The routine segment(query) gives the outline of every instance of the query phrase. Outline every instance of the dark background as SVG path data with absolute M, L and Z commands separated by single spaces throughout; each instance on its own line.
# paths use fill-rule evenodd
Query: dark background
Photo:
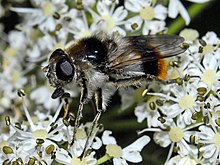
M 214 31 L 220 38 L 220 1 L 218 0 L 211 0 L 209 1 L 213 1 L 209 6 L 202 11 L 196 18 L 192 20 L 188 27 L 193 28 L 199 31 L 200 36 L 206 35 L 205 34 L 209 31 Z

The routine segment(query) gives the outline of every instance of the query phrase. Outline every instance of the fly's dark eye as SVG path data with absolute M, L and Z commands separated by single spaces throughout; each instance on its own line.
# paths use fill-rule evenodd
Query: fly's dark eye
M 56 72 L 57 78 L 61 80 L 68 81 L 72 80 L 74 73 L 74 68 L 67 58 L 63 58 L 57 63 L 56 68 Z

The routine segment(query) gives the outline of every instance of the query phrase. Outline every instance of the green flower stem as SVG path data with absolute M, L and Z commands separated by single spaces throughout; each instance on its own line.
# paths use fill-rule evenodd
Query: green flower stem
M 203 9 L 204 9 L 213 2 L 216 0 L 212 0 L 212 1 L 206 3 L 198 4 L 194 4 L 188 8 L 188 12 L 190 16 L 191 19 L 195 18 L 195 17 L 201 13 Z M 166 33 L 171 34 L 173 34 L 177 33 L 185 26 L 185 22 L 182 17 L 178 17 L 168 28 L 168 32 Z
M 109 119 L 109 120 L 106 121 L 106 120 L 101 121 L 101 122 L 107 130 L 108 129 L 116 131 L 120 131 L 124 130 L 122 131 L 134 130 L 138 130 L 142 129 L 146 127 L 146 122 L 138 123 L 136 119 L 120 120 Z M 110 122 L 113 121 L 115 122 Z
M 103 156 L 104 157 L 99 158 L 96 164 L 96 165 L 100 165 L 100 164 L 104 163 L 109 160 L 113 158 L 107 154 Z

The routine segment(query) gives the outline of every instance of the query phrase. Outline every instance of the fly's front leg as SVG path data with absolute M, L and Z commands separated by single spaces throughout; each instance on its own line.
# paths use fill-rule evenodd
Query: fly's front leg
M 99 120 L 103 111 L 102 106 L 103 99 L 102 98 L 102 90 L 100 87 L 95 93 L 95 98 L 97 113 L 94 119 L 93 120 L 91 128 L 88 134 L 85 146 L 82 153 L 80 157 L 82 158 L 86 156 L 86 152 L 89 147 L 91 146 L 91 141 L 92 143 L 93 139 L 95 136 L 92 135 L 95 128 L 96 126 L 97 128 L 98 122 Z M 93 138 L 91 138 L 92 136 Z
M 74 125 L 73 138 L 71 144 L 72 145 L 74 143 L 75 137 L 76 132 L 78 127 L 79 127 L 81 118 L 82 118 L 82 113 L 84 104 L 86 104 L 88 100 L 87 96 L 88 92 L 87 91 L 87 87 L 85 81 L 83 81 L 81 85 L 81 90 L 80 103 L 78 108 L 76 117 Z

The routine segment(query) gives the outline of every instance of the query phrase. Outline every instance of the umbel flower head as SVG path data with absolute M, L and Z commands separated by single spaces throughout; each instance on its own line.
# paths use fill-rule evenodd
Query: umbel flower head
M 169 165 L 178 164 L 219 164 L 220 136 L 219 132 L 220 120 L 219 110 L 220 100 L 220 76 L 219 72 L 220 56 L 220 40 L 217 33 L 210 31 L 201 36 L 200 29 L 191 29 L 192 16 L 201 14 L 202 9 L 216 1 L 204 0 L 128 0 L 124 1 L 120 0 L 78 0 L 74 1 L 60 0 L 33 0 L 29 1 L 21 0 L 19 1 L 1 1 L 0 6 L 0 111 L 1 126 L 0 131 L 0 164 L 54 164 L 87 165 L 103 164 L 126 165 L 130 163 L 137 164 L 165 164 Z M 80 39 L 101 31 L 110 35 L 132 36 L 166 33 L 178 34 L 177 29 L 184 29 L 179 33 L 185 40 L 185 45 L 189 46 L 187 50 L 179 56 L 173 57 L 166 61 L 168 70 L 166 81 L 147 81 L 143 83 L 141 88 L 125 88 L 116 94 L 116 98 L 121 98 L 120 102 L 114 98 L 107 109 L 102 115 L 92 130 L 91 122 L 93 117 L 92 104 L 88 103 L 83 109 L 82 119 L 76 128 L 74 114 L 79 103 L 79 87 L 72 83 L 66 90 L 70 93 L 70 97 L 51 100 L 52 90 L 41 70 L 41 66 L 47 65 L 49 55 L 56 49 L 65 49 Z M 166 151 L 165 156 L 156 159 L 149 163 L 149 157 L 155 158 L 158 154 L 154 155 L 157 151 L 161 151 L 161 147 Z M 7 23 L 4 23 L 5 18 L 11 22 L 14 28 L 10 28 Z M 155 143 L 156 147 L 149 148 L 149 143 Z M 27 95 L 21 90 L 17 93 L 17 89 L 25 89 Z M 9 15 L 17 15 L 15 19 Z M 127 65 L 125 69 L 133 66 Z M 126 64 L 131 64 L 128 60 Z

